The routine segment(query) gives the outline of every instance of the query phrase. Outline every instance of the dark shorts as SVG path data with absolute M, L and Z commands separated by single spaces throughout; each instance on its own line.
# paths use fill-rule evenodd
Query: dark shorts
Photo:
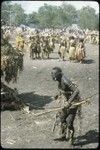
M 77 107 L 73 108 L 71 108 L 65 111 L 64 109 L 63 113 L 60 113 L 60 117 L 61 123 L 66 123 L 67 124 L 67 128 L 68 126 L 69 128 L 73 126 L 73 123 L 76 115 L 77 109 Z
M 68 115 L 66 119 L 66 123 L 69 128 L 73 126 L 73 123 L 76 115 L 77 109 L 77 108 L 73 109 L 70 109 L 68 113 Z

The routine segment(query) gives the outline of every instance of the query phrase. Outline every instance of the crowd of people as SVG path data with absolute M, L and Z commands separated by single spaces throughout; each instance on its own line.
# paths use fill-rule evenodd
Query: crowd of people
M 69 59 L 70 61 L 74 60 L 79 62 L 83 62 L 85 57 L 86 57 L 85 44 L 86 42 L 95 44 L 99 44 L 99 36 L 98 31 L 91 31 L 87 29 L 88 30 L 75 29 L 72 27 L 67 28 L 62 30 L 63 29 L 44 29 L 44 30 L 28 28 L 23 29 L 20 27 L 13 27 L 13 29 L 11 29 L 7 28 L 5 31 L 3 27 L 3 29 L 5 38 L 10 38 L 11 34 L 14 33 L 16 37 L 15 41 L 14 41 L 16 46 L 15 47 L 21 50 L 24 50 L 24 47 L 26 43 L 29 48 L 30 58 L 33 59 L 43 59 L 47 58 L 48 59 L 50 58 L 50 54 L 54 52 L 56 48 L 56 45 L 58 45 L 58 49 L 57 50 L 59 59 L 64 60 Z

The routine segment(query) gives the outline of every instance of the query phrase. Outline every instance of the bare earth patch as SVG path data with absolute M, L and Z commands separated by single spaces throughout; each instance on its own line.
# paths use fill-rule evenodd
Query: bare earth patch
M 55 95 L 57 91 L 57 84 L 51 78 L 51 71 L 53 67 L 57 66 L 61 67 L 65 74 L 67 76 L 74 82 L 78 85 L 82 98 L 87 97 L 99 91 L 99 85 L 98 87 L 99 79 L 99 50 L 98 45 L 86 44 L 86 52 L 87 56 L 85 61 L 83 64 L 66 61 L 59 61 L 58 56 L 55 49 L 55 53 L 51 55 L 51 59 L 47 60 L 30 60 L 28 50 L 24 57 L 24 70 L 19 77 L 17 84 L 10 83 L 9 86 L 13 88 L 16 86 L 19 92 L 19 97 L 26 103 L 30 105 L 30 109 L 31 113 L 20 111 L 5 111 L 1 112 L 1 144 L 3 148 L 71 148 L 68 142 L 64 141 L 54 140 L 57 135 L 56 131 L 52 134 L 52 127 L 54 120 L 55 112 L 50 113 L 39 117 L 34 117 L 33 113 L 38 113 L 43 111 L 46 109 L 52 108 L 57 105 L 56 101 L 53 101 L 51 97 Z M 91 104 L 87 105 L 87 104 L 83 105 L 82 110 L 82 118 L 83 116 L 82 122 L 81 135 L 79 134 L 78 125 L 78 120 L 76 116 L 75 125 L 75 146 L 72 148 L 97 148 L 98 144 L 99 124 L 99 107 L 98 98 L 99 100 L 98 94 L 95 97 L 91 98 Z

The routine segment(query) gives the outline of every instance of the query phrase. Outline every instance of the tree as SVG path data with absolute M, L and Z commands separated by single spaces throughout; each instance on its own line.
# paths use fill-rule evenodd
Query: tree
M 9 25 L 10 25 L 10 13 L 11 9 L 10 11 L 11 6 L 11 2 L 9 1 L 5 1 L 1 3 L 1 19 L 4 24 Z
M 37 13 L 36 12 L 32 12 L 32 13 L 27 15 L 26 20 L 26 24 L 29 25 L 31 24 L 38 25 L 39 21 L 37 15 Z
M 100 13 L 96 14 L 96 29 L 99 30 L 99 14 Z
M 21 6 L 22 5 L 16 4 L 12 5 L 10 1 L 4 1 L 3 3 L 2 1 L 1 10 L 1 16 L 2 22 L 5 22 L 5 24 L 10 25 L 15 24 L 13 25 L 19 26 L 20 24 L 24 24 L 26 21 L 26 16 L 27 16 L 24 12 L 24 11 Z
M 70 26 L 73 24 L 77 24 L 82 28 L 84 29 L 88 28 L 92 30 L 93 29 L 99 29 L 99 14 L 96 14 L 94 9 L 93 8 L 88 6 L 86 7 L 84 7 L 77 11 L 73 5 L 69 4 L 68 4 L 64 1 L 61 6 L 53 6 L 45 4 L 39 8 L 38 12 L 37 13 L 33 11 L 32 13 L 28 14 L 28 15 L 24 13 L 24 11 L 21 6 L 21 5 L 16 4 L 12 5 L 10 1 L 6 1 L 2 3 L 2 5 L 1 9 L 2 9 L 1 13 L 1 17 L 2 21 L 9 25 L 12 24 L 18 26 L 21 24 L 29 25 L 32 24 L 38 27 L 47 28 L 45 27 L 51 28 L 61 27 L 61 28 Z
M 26 21 L 26 16 L 27 16 L 24 12 L 24 11 L 21 6 L 22 5 L 16 4 L 15 4 L 11 6 L 11 10 L 13 13 L 15 17 L 14 16 L 15 20 L 14 18 L 14 23 L 17 27 L 18 26 L 25 23 Z
M 77 13 L 76 9 L 72 5 L 66 4 L 62 4 L 61 6 L 57 7 L 58 6 L 53 6 L 45 4 L 43 5 L 45 6 L 40 7 L 39 11 L 38 12 L 39 22 L 40 20 L 40 25 L 44 26 L 45 27 L 57 27 L 55 26 L 64 27 L 70 25 L 74 23 L 76 23 Z
M 45 4 L 43 5 L 45 6 L 40 7 L 38 11 L 38 17 L 40 24 L 39 22 L 40 26 L 45 27 L 52 27 L 56 25 L 57 18 L 56 17 L 57 15 L 56 10 L 57 12 L 57 6 L 53 6 Z M 56 21 L 54 20 L 56 19 Z
M 88 28 L 92 30 L 97 28 L 98 21 L 99 21 L 98 17 L 95 12 L 95 11 L 92 7 L 88 6 L 87 7 L 83 7 L 82 9 L 78 11 L 79 23 L 77 24 L 79 24 L 81 28 L 85 29 Z
M 62 15 L 61 13 L 62 21 L 62 22 L 64 26 L 68 26 L 73 24 L 77 22 L 77 12 L 75 8 L 75 7 L 70 4 L 63 4 L 61 5 L 62 11 Z
M 61 16 L 62 10 L 60 6 L 57 7 L 56 5 L 54 8 L 54 11 L 52 23 L 53 27 L 56 27 L 54 28 L 59 27 L 57 28 L 61 27 L 62 23 L 62 17 Z

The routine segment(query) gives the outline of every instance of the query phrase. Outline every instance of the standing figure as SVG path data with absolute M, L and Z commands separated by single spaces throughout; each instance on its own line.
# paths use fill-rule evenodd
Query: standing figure
M 63 95 L 66 101 L 67 105 L 64 105 L 64 106 L 61 110 L 57 112 L 56 116 L 56 120 L 54 124 L 54 127 L 60 123 L 61 134 L 61 138 L 65 139 L 67 134 L 68 133 L 68 137 L 72 145 L 73 143 L 74 131 L 74 127 L 73 125 L 77 110 L 78 110 L 78 114 L 80 117 L 81 113 L 81 107 L 77 106 L 75 106 L 71 105 L 72 101 L 77 102 L 80 100 L 79 91 L 75 84 L 72 83 L 68 78 L 63 75 L 62 70 L 58 67 L 54 67 L 51 73 L 51 75 L 54 81 L 58 81 L 58 87 L 59 93 L 53 98 L 57 99 L 60 95 L 61 99 L 63 98 L 61 96 Z M 68 132 L 66 132 L 67 130 Z
M 70 40 L 69 43 L 69 59 L 71 60 L 75 60 L 75 56 L 76 48 L 76 41 L 74 37 L 75 36 L 72 36 L 68 39 Z
M 62 59 L 64 61 L 66 50 L 65 42 L 63 41 L 61 41 L 58 51 L 59 59 Z
M 86 56 L 84 43 L 84 39 L 79 39 L 79 41 L 76 48 L 76 54 L 75 52 L 76 58 L 76 60 L 82 63 L 84 59 Z
M 25 41 L 23 35 L 21 33 L 17 35 L 16 40 L 16 48 L 17 48 L 22 51 L 23 51 L 25 45 Z

